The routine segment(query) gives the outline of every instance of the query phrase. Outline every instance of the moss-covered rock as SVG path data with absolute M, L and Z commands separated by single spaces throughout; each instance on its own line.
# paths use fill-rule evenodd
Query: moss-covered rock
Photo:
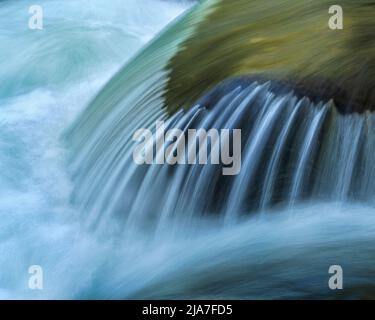
M 333 98 L 340 111 L 347 112 L 370 110 L 375 110 L 375 2 L 371 0 L 341 0 L 333 2 L 328 0 L 237 0 L 233 1 L 223 0 L 207 0 L 202 7 L 195 11 L 210 10 L 210 14 L 196 26 L 195 32 L 180 45 L 177 53 L 170 60 L 168 66 L 170 76 L 165 94 L 168 111 L 173 112 L 181 106 L 188 107 L 201 95 L 225 79 L 243 75 L 287 82 L 313 98 L 317 97 L 327 99 Z M 330 16 L 329 9 L 332 4 L 343 6 L 344 14 L 344 30 L 331 30 L 328 25 Z

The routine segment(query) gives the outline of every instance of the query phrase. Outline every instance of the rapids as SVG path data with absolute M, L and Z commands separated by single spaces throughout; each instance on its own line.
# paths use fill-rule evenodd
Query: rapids
M 292 91 L 279 96 L 270 89 L 270 83 L 242 82 L 229 86 L 211 108 L 204 105 L 204 97 L 188 110 L 181 110 L 168 118 L 162 109 L 161 86 L 168 76 L 158 71 L 143 83 L 142 75 L 132 70 L 142 87 L 124 101 L 120 99 L 126 84 L 116 85 L 122 74 L 115 73 L 164 27 L 192 5 L 193 1 L 135 0 L 39 1 L 45 12 L 44 31 L 27 30 L 29 0 L 0 2 L 0 224 L 0 299 L 33 299 L 226 298 L 365 298 L 374 296 L 375 237 L 374 194 L 374 117 L 370 113 L 345 115 L 337 114 L 329 101 L 314 102 L 296 96 Z M 219 168 L 211 166 L 182 166 L 175 169 L 172 176 L 168 167 L 136 168 L 131 162 L 131 137 L 135 129 L 166 118 L 180 127 L 243 127 L 245 134 L 241 174 L 226 182 L 216 178 Z M 331 291 L 328 286 L 330 265 L 342 265 L 344 272 L 344 291 Z M 30 265 L 39 265 L 43 268 L 44 290 L 30 290 L 28 286 Z M 144 74 L 152 74 L 163 61 L 153 58 L 146 61 Z M 282 163 L 290 163 L 284 172 L 279 171 Z M 155 51 L 150 50 L 142 57 L 150 58 Z M 178 36 L 183 37 L 189 30 L 179 30 Z M 325 144 L 317 144 L 324 137 Z

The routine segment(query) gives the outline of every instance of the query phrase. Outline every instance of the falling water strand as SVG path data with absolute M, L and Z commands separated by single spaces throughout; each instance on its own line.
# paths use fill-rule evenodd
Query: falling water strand
M 80 174 L 76 186 L 79 190 L 78 199 L 84 206 L 82 210 L 89 213 L 91 224 L 103 223 L 114 216 L 124 220 L 124 230 L 150 227 L 161 232 L 172 221 L 187 224 L 192 223 L 194 217 L 208 215 L 222 217 L 229 224 L 235 222 L 242 216 L 259 210 L 263 212 L 277 203 L 281 205 L 292 207 L 301 202 L 321 195 L 323 190 L 331 190 L 329 200 L 340 201 L 353 194 L 362 198 L 369 198 L 374 192 L 373 187 L 353 192 L 359 178 L 367 179 L 365 175 L 354 175 L 355 168 L 371 164 L 375 156 L 366 152 L 374 149 L 374 139 L 370 139 L 374 132 L 373 115 L 369 113 L 362 116 L 337 114 L 333 102 L 313 102 L 304 97 L 297 97 L 293 92 L 277 94 L 271 89 L 271 83 L 261 84 L 254 82 L 244 85 L 236 85 L 215 89 L 187 111 L 182 109 L 173 116 L 153 111 L 149 98 L 139 101 L 133 112 L 132 121 L 109 116 L 113 121 L 106 124 L 112 129 L 106 128 L 105 132 L 118 135 L 111 143 L 105 143 L 100 133 L 93 135 L 85 148 L 83 157 L 89 157 L 87 171 Z M 167 121 L 167 129 L 180 128 L 186 136 L 189 129 L 241 129 L 243 139 L 242 150 L 242 167 L 239 175 L 222 177 L 222 164 L 135 165 L 131 155 L 136 143 L 129 142 L 136 129 L 145 127 L 152 128 L 157 120 Z M 326 171 L 331 172 L 335 161 L 335 178 L 330 181 L 323 179 Z M 334 156 L 337 161 L 326 156 L 325 148 L 336 150 Z M 210 101 L 212 95 L 218 97 L 214 104 L 207 107 L 204 101 Z M 330 145 L 345 140 L 345 146 L 335 149 Z M 199 151 L 185 148 L 185 155 Z M 168 145 L 164 144 L 156 153 L 161 154 Z M 212 156 L 208 149 L 208 160 Z M 96 153 L 104 155 L 95 158 Z M 156 149 L 156 144 L 148 146 Z M 210 147 L 216 147 L 215 142 Z

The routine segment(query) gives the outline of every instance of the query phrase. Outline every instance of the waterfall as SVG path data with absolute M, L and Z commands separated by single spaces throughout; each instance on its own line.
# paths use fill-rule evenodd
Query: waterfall
M 44 30 L 27 29 L 28 7 L 35 4 L 32 0 L 0 1 L 0 54 L 2 58 L 0 98 L 0 299 L 155 299 L 366 298 L 374 296 L 375 236 L 374 198 L 375 188 L 375 115 L 371 111 L 373 79 L 371 48 L 359 46 L 351 37 L 366 40 L 371 33 L 371 7 L 346 0 L 349 33 L 322 32 L 320 26 L 326 28 L 327 1 L 306 3 L 287 0 L 264 5 L 264 1 L 239 1 L 207 0 L 190 9 L 195 1 L 133 0 L 41 0 L 36 3 L 44 9 Z M 155 128 L 156 121 L 163 121 L 166 130 L 179 128 L 183 133 L 175 145 L 179 147 L 192 129 L 218 129 L 241 130 L 241 169 L 237 175 L 223 175 L 228 165 L 211 163 L 216 154 L 208 153 L 208 164 L 165 164 L 137 165 L 133 158 L 135 132 L 141 128 L 150 129 L 158 142 L 163 141 Z M 344 290 L 339 292 L 328 289 L 328 270 L 331 265 L 341 265 L 344 270 Z M 35 264 L 43 268 L 43 290 L 31 290 L 29 268 Z M 175 157 L 170 142 L 148 145 L 158 159 L 166 151 L 167 160 Z M 187 144 L 184 149 L 186 157 L 194 158 L 203 148 Z M 284 81 L 284 75 L 301 76 L 301 83 Z M 220 142 L 208 139 L 209 151 L 216 150 Z M 305 28 L 305 20 L 313 22 L 308 32 L 294 32 Z M 281 55 L 271 53 L 279 44 Z M 272 24 L 278 12 L 278 28 Z M 354 83 L 354 94 L 349 90 Z
M 342 297 L 364 297 L 373 292 L 372 282 L 367 273 L 374 261 L 372 257 L 373 211 L 375 163 L 375 115 L 371 112 L 347 114 L 339 113 L 333 100 L 311 99 L 283 84 L 271 81 L 259 81 L 249 78 L 237 78 L 222 83 L 203 95 L 189 108 L 181 109 L 172 114 L 165 112 L 162 99 L 156 99 L 158 106 L 150 102 L 155 90 L 146 93 L 146 99 L 140 99 L 135 106 L 122 101 L 113 116 L 109 113 L 100 127 L 102 132 L 93 131 L 72 160 L 72 175 L 76 178 L 73 193 L 75 203 L 85 215 L 81 220 L 93 230 L 105 237 L 114 223 L 121 240 L 120 244 L 128 249 L 126 262 L 120 263 L 126 271 L 101 289 L 104 296 L 114 283 L 121 283 L 115 296 L 138 298 L 208 297 L 261 298 L 285 297 L 290 298 L 335 298 L 335 292 L 325 289 L 327 268 L 331 265 L 343 262 L 346 272 L 346 290 Z M 222 176 L 223 164 L 166 164 L 136 165 L 131 155 L 136 143 L 130 138 L 137 129 L 148 128 L 155 134 L 155 141 L 147 146 L 159 156 L 171 143 L 160 145 L 154 123 L 163 119 L 166 129 L 179 128 L 187 138 L 189 129 L 242 129 L 242 166 L 238 175 Z M 184 149 L 186 157 L 198 154 L 199 150 L 188 145 Z M 79 138 L 80 126 L 78 120 L 69 139 Z M 213 150 L 217 142 L 211 141 L 209 150 Z M 143 89 L 154 88 L 145 81 Z M 104 142 L 103 131 L 111 137 Z M 103 90 L 112 90 L 110 84 Z M 172 156 L 173 150 L 166 157 Z
M 125 103 L 113 116 L 109 114 L 102 130 L 108 133 L 108 137 L 95 133 L 85 143 L 85 155 L 79 157 L 80 164 L 75 170 L 80 173 L 75 185 L 75 201 L 82 206 L 81 211 L 85 212 L 92 226 L 96 226 L 107 219 L 120 218 L 126 229 L 130 226 L 152 226 L 156 230 L 162 228 L 166 221 L 180 224 L 192 223 L 195 218 L 210 216 L 227 224 L 235 223 L 242 217 L 254 215 L 274 207 L 293 207 L 304 202 L 317 200 L 326 201 L 365 200 L 372 201 L 374 190 L 368 176 L 363 174 L 363 167 L 373 173 L 375 156 L 368 151 L 373 149 L 373 122 L 375 117 L 372 113 L 340 115 L 332 101 L 313 102 L 293 91 L 275 89 L 277 85 L 267 82 L 259 82 L 246 79 L 236 79 L 225 82 L 203 96 L 189 110 L 182 109 L 170 116 L 145 99 L 133 108 Z M 135 145 L 131 138 L 136 130 L 145 127 L 151 127 L 158 120 L 167 120 L 167 128 L 180 128 L 186 137 L 189 129 L 242 129 L 242 167 L 240 173 L 234 176 L 221 175 L 222 164 L 198 164 L 172 165 L 166 164 L 136 165 L 132 157 Z M 185 147 L 185 155 L 190 156 L 200 150 Z M 168 146 L 166 141 L 162 146 L 151 145 L 159 153 Z M 158 89 L 146 85 L 150 95 L 155 93 Z M 369 187 L 357 189 L 365 184 Z

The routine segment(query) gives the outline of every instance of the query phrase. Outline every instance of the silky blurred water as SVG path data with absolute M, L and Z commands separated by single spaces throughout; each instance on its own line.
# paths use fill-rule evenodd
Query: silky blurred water
M 271 213 L 249 219 L 223 229 L 203 218 L 188 226 L 173 226 L 156 239 L 146 233 L 137 233 L 120 237 L 113 230 L 118 230 L 118 221 L 107 222 L 105 232 L 93 233 L 81 226 L 85 215 L 70 205 L 72 186 L 65 165 L 66 152 L 60 136 L 112 75 L 138 50 L 169 22 L 192 4 L 188 1 L 138 0 L 114 1 L 54 1 L 38 1 L 44 9 L 44 30 L 32 31 L 27 28 L 29 1 L 0 1 L 0 287 L 0 298 L 55 299 L 112 298 L 116 299 L 137 298 L 275 298 L 328 297 L 332 298 L 367 296 L 368 290 L 355 291 L 356 288 L 371 288 L 374 260 L 375 217 L 373 207 L 346 203 L 307 203 L 288 210 L 275 208 Z M 335 264 L 343 265 L 347 291 L 343 293 L 333 292 L 328 289 L 328 267 Z M 28 286 L 28 267 L 39 264 L 44 270 L 44 290 L 30 290 Z
M 168 23 L 193 3 L 185 1 L 139 0 L 114 1 L 38 1 L 44 12 L 44 30 L 32 30 L 28 28 L 29 8 L 35 2 L 18 0 L 20 1 L 1 1 L 0 6 L 0 186 L 0 269 L 0 298 L 30 298 L 79 297 L 79 288 L 90 283 L 91 271 L 97 263 L 88 257 L 94 255 L 93 259 L 108 260 L 99 254 L 101 244 L 94 238 L 87 239 L 89 246 L 84 245 L 86 237 L 80 227 L 80 213 L 74 211 L 69 204 L 71 186 L 65 169 L 64 152 L 60 137 L 63 131 L 110 77 L 132 56 Z M 41 265 L 45 271 L 45 290 L 38 292 L 28 289 L 28 267 L 34 264 Z M 68 267 L 71 281 L 70 289 L 62 289 L 69 281 L 60 281 Z M 68 266 L 74 255 L 76 266 Z M 84 260 L 89 263 L 84 266 L 80 263 Z

